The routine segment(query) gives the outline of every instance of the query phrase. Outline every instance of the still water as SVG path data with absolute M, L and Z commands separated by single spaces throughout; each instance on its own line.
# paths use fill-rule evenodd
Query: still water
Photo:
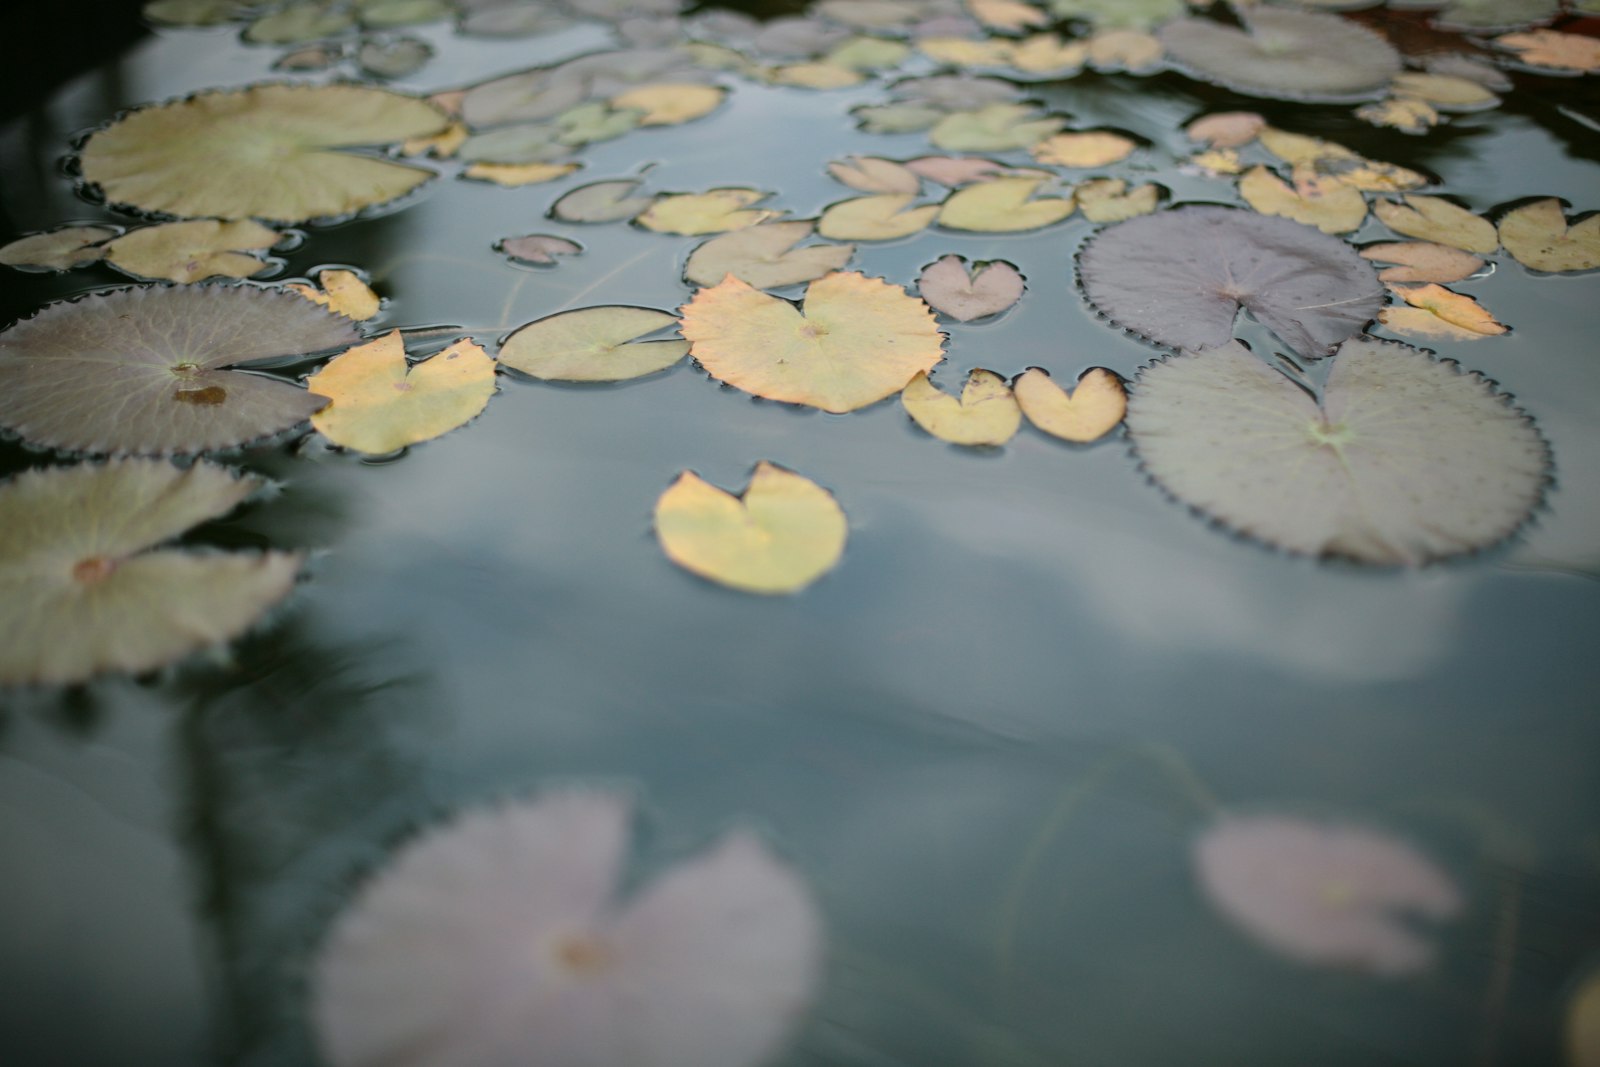
M 1600 960 L 1600 733 L 1594 641 L 1600 630 L 1600 368 L 1593 343 L 1597 274 L 1535 277 L 1503 255 L 1493 277 L 1459 284 L 1515 329 L 1503 339 L 1433 346 L 1512 392 L 1553 446 L 1557 480 L 1536 520 L 1512 543 L 1457 563 L 1401 572 L 1291 558 L 1214 529 L 1147 483 L 1120 436 L 1081 448 L 1026 430 L 1002 450 L 970 452 L 927 437 L 892 400 L 844 417 L 799 410 L 719 386 L 690 364 L 621 386 L 557 386 L 504 376 L 486 412 L 470 426 L 378 464 L 305 440 L 236 456 L 285 489 L 191 535 L 202 544 L 310 549 L 309 578 L 268 623 L 227 651 L 151 677 L 0 696 L 0 1047 L 8 1064 L 311 1064 L 304 971 L 327 921 L 402 835 L 466 804 L 574 782 L 621 788 L 640 800 L 639 880 L 736 825 L 755 826 L 802 872 L 817 894 L 830 934 L 826 986 L 783 1065 L 1559 1064 L 1567 997 Z M 649 171 L 654 189 L 756 186 L 801 218 L 847 195 L 823 167 L 852 154 L 927 154 L 925 135 L 858 132 L 848 109 L 885 100 L 881 83 L 823 93 L 743 84 L 711 119 L 588 147 L 581 174 L 516 190 L 443 178 L 398 209 L 308 233 L 281 277 L 340 263 L 364 270 L 389 301 L 382 326 L 463 325 L 485 343 L 554 310 L 611 302 L 672 310 L 690 297 L 680 269 L 699 239 L 547 220 L 550 202 L 581 183 Z M 1222 920 L 1197 890 L 1189 849 L 1219 808 L 1331 816 L 1392 831 L 1434 858 L 1463 889 L 1465 915 L 1438 929 L 1435 967 L 1402 980 L 1317 970 L 1272 956 Z M 1534 194 L 1600 207 L 1594 132 L 1558 110 L 1560 85 L 1416 139 L 1364 126 L 1343 107 L 1290 107 L 1233 97 L 1175 76 L 1086 75 L 1031 91 L 1052 110 L 1135 134 L 1150 147 L 1111 173 L 1161 182 L 1176 200 L 1237 202 L 1228 184 L 1178 172 L 1186 120 L 1234 105 L 1434 175 L 1478 211 Z M 763 458 L 802 472 L 833 491 L 851 520 L 843 564 L 801 596 L 757 599 L 676 570 L 653 542 L 651 505 L 682 469 L 736 490 Z M 947 325 L 946 384 L 973 368 L 1047 367 L 1061 381 L 1099 364 L 1130 378 L 1156 351 L 1097 320 L 1073 285 L 1073 256 L 1093 226 L 1080 217 L 1033 234 L 978 235 L 939 230 L 859 250 L 850 267 L 903 284 L 943 253 L 1016 263 L 1030 292 L 997 322 Z M 57 162 L 76 134 L 137 103 L 269 78 L 278 50 L 247 47 L 229 28 L 161 32 L 4 132 L 3 206 L 20 230 L 115 217 L 82 199 Z M 526 41 L 467 40 L 424 26 L 438 56 L 397 87 L 428 92 L 610 46 L 604 28 L 592 23 Z M 6 322 L 60 297 L 122 280 L 100 269 L 6 278 Z M 586 252 L 546 271 L 511 266 L 491 244 L 531 231 L 571 236 Z M 48 459 L 9 442 L 0 452 L 7 472 Z M 1372 218 L 1357 243 L 1387 236 Z

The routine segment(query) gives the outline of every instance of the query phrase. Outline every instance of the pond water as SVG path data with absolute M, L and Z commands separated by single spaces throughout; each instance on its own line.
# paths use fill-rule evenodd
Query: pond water
M 575 783 L 627 792 L 640 808 L 630 885 L 695 854 L 730 826 L 754 827 L 812 887 L 828 933 L 822 990 L 778 1064 L 1561 1064 L 1569 998 L 1600 960 L 1600 723 L 1593 642 L 1600 631 L 1600 377 L 1593 326 L 1600 274 L 1536 275 L 1501 253 L 1488 276 L 1457 284 L 1514 329 L 1507 336 L 1429 346 L 1496 381 L 1533 417 L 1553 450 L 1556 478 L 1534 520 L 1512 541 L 1455 561 L 1404 570 L 1294 557 L 1217 529 L 1147 481 L 1121 432 L 1085 447 L 1026 429 L 1002 449 L 968 450 L 931 439 L 892 400 L 841 416 L 752 398 L 688 364 L 620 385 L 557 385 L 509 376 L 470 426 L 378 463 L 307 437 L 222 457 L 281 482 L 283 491 L 191 533 L 193 544 L 308 549 L 307 576 L 284 607 L 231 646 L 149 676 L 0 694 L 0 1040 L 13 1064 L 313 1064 L 306 971 L 331 919 L 405 836 L 469 806 Z M 609 303 L 675 310 L 693 294 L 680 271 L 699 239 L 546 218 L 555 198 L 586 182 L 647 172 L 653 190 L 757 187 L 799 219 L 849 195 L 824 166 L 857 153 L 904 159 L 933 152 L 924 133 L 867 134 L 849 109 L 885 101 L 884 79 L 824 92 L 730 80 L 730 100 L 706 119 L 587 146 L 574 176 L 513 190 L 444 176 L 395 208 L 307 232 L 274 281 L 341 264 L 361 269 L 388 301 L 378 326 L 460 325 L 484 344 L 555 310 Z M 1600 184 L 1592 86 L 1528 76 L 1504 107 L 1458 115 L 1423 138 L 1370 127 L 1343 106 L 1254 101 L 1179 76 L 1086 73 L 1027 91 L 1078 127 L 1115 127 L 1148 142 L 1131 160 L 1095 172 L 1161 183 L 1174 201 L 1241 202 L 1229 181 L 1179 171 L 1191 118 L 1236 107 L 1442 178 L 1441 189 L 1480 212 L 1537 194 L 1593 210 Z M 1196 884 L 1193 842 L 1224 811 L 1310 816 L 1377 828 L 1409 843 L 1449 874 L 1466 907 L 1426 934 L 1438 956 L 1419 973 L 1388 977 L 1285 960 L 1227 921 Z M 1098 319 L 1074 283 L 1074 256 L 1095 226 L 1081 217 L 1025 234 L 932 230 L 860 246 L 849 268 L 905 285 L 943 253 L 1017 264 L 1029 292 L 997 321 L 946 322 L 945 389 L 971 369 L 1045 367 L 1061 382 L 1099 365 L 1130 379 L 1159 352 Z M 737 492 L 761 459 L 801 472 L 831 490 L 849 517 L 849 543 L 839 567 L 794 597 L 750 597 L 677 570 L 654 543 L 652 505 L 683 469 Z M 227 27 L 162 30 L 5 130 L 4 208 L 22 231 L 122 217 L 79 197 L 59 162 L 75 135 L 136 104 L 270 79 L 281 49 L 248 46 Z M 616 45 L 606 25 L 592 21 L 532 39 L 465 39 L 440 22 L 409 29 L 437 54 L 393 87 L 422 94 Z M 125 278 L 97 265 L 64 274 L 7 274 L 3 319 Z M 553 269 L 518 268 L 491 248 L 499 238 L 533 231 L 569 236 L 585 248 Z M 0 447 L 6 472 L 61 461 L 11 441 Z M 1393 238 L 1370 217 L 1355 242 Z M 1246 322 L 1241 335 L 1263 350 L 1275 340 Z

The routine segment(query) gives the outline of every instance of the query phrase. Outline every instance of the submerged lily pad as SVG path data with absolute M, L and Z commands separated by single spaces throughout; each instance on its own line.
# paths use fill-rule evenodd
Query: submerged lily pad
M 835 566 L 842 554 L 847 536 L 847 518 L 831 494 L 805 477 L 765 462 L 759 463 L 741 500 L 686 471 L 657 501 L 653 523 L 663 551 L 674 563 L 706 579 L 746 592 L 770 595 L 792 593 L 806 587 Z
M 203 92 L 178 101 L 140 108 L 90 136 L 81 153 L 83 179 L 100 187 L 109 202 L 182 217 L 249 218 L 285 223 L 343 215 L 401 197 L 434 176 L 431 170 L 337 149 L 395 143 L 440 132 L 450 123 L 446 115 L 424 100 L 366 86 L 271 83 L 240 89 Z
M 106 671 L 140 672 L 169 664 L 194 651 L 239 635 L 291 590 L 302 558 L 289 552 L 227 553 L 154 548 L 197 524 L 224 515 L 263 486 L 256 478 L 241 478 L 206 462 L 182 470 L 162 461 L 125 459 L 104 464 L 30 470 L 0 485 L 0 685 L 76 683 Z
M 1246 94 L 1273 98 L 1324 101 L 1358 100 L 1378 95 L 1401 68 L 1401 56 L 1381 35 L 1335 15 L 1257 6 L 1241 10 L 1242 29 L 1200 16 L 1168 22 L 1157 33 L 1168 55 L 1179 67 L 1194 76 Z
M 1148 474 L 1174 496 L 1237 531 L 1287 551 L 1380 564 L 1418 564 L 1488 547 L 1508 537 L 1527 520 L 1543 495 L 1550 461 L 1549 449 L 1529 418 L 1483 379 L 1411 346 L 1361 337 L 1341 345 L 1320 400 L 1234 342 L 1199 353 L 1183 353 L 1142 370 L 1128 408 L 1127 429 Z
M 120 289 L 51 305 L 0 334 L 0 425 L 34 444 L 79 452 L 152 454 L 189 453 L 234 446 L 294 427 L 323 405 L 322 399 L 278 378 L 226 369 L 241 364 L 345 348 L 360 339 L 353 323 L 291 292 L 236 286 Z
M 681 332 L 691 345 L 690 354 L 714 377 L 761 397 L 817 407 L 835 413 L 851 411 L 898 393 L 918 371 L 928 371 L 942 359 L 942 337 L 927 306 L 897 286 L 852 271 L 827 275 L 809 285 L 802 311 L 789 302 L 765 293 L 731 276 L 713 288 L 700 290 L 683 311 Z
M 1132 219 L 1106 228 L 1089 241 L 1079 257 L 1079 276 L 1089 302 L 1114 322 L 1164 346 L 1197 349 L 1220 345 L 1232 338 L 1237 309 L 1245 308 L 1296 352 L 1315 358 L 1364 327 L 1383 303 L 1383 290 L 1372 267 L 1343 241 L 1287 219 L 1217 206 L 1192 205 Z

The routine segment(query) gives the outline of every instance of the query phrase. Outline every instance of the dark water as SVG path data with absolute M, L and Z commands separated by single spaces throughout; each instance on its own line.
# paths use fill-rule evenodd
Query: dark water
M 239 456 L 286 490 L 194 535 L 210 543 L 313 548 L 309 579 L 270 624 L 223 655 L 147 679 L 5 697 L 0 742 L 0 1051 L 18 1064 L 307 1064 L 302 968 L 326 920 L 401 832 L 464 804 L 571 780 L 621 785 L 642 798 L 646 871 L 694 850 L 733 822 L 762 828 L 818 892 L 831 931 L 828 984 L 787 1064 L 1556 1064 L 1566 995 L 1600 956 L 1600 736 L 1594 642 L 1600 630 L 1600 372 L 1592 323 L 1600 276 L 1534 277 L 1503 255 L 1494 276 L 1460 285 L 1516 330 L 1506 338 L 1436 347 L 1498 381 L 1536 418 L 1556 453 L 1557 483 L 1536 521 L 1516 542 L 1459 564 L 1395 573 L 1288 558 L 1213 530 L 1145 483 L 1120 438 L 1078 449 L 1025 430 L 999 454 L 974 454 L 927 438 L 892 401 L 846 417 L 799 412 L 719 386 L 689 365 L 619 387 L 565 388 L 509 379 L 471 427 L 376 465 L 308 443 Z M 383 325 L 464 324 L 485 341 L 553 310 L 610 302 L 673 309 L 690 295 L 678 272 L 696 242 L 618 226 L 568 227 L 542 217 L 562 190 L 650 165 L 654 189 L 760 186 L 799 218 L 847 195 L 822 169 L 847 154 L 923 155 L 924 135 L 873 136 L 854 131 L 848 107 L 883 99 L 877 86 L 822 94 L 742 85 L 713 119 L 589 147 L 574 178 L 516 190 L 441 179 L 404 210 L 314 232 L 287 262 L 285 277 L 334 263 L 361 267 L 391 301 Z M 1465 890 L 1468 914 L 1441 930 L 1439 965 L 1421 977 L 1391 981 L 1311 970 L 1273 958 L 1215 916 L 1194 886 L 1188 847 L 1219 802 L 1229 808 L 1324 813 L 1390 829 L 1438 859 Z M 842 566 L 801 596 L 772 600 L 729 593 L 677 571 L 658 551 L 648 524 L 653 501 L 682 468 L 737 489 L 762 458 L 794 468 L 833 490 L 851 520 Z M 1035 234 L 990 236 L 936 232 L 860 250 L 851 267 L 904 283 L 944 252 L 1017 263 L 1031 293 L 998 323 L 950 327 L 945 382 L 972 367 L 1048 367 L 1059 380 L 1099 364 L 1130 377 L 1154 352 L 1098 322 L 1072 286 L 1072 255 L 1092 227 L 1080 218 Z M 1477 210 L 1535 194 L 1595 207 L 1594 133 L 1558 110 L 1560 86 L 1515 107 L 1463 116 L 1423 140 L 1370 130 L 1339 108 L 1269 108 L 1274 120 L 1437 175 Z M 134 103 L 266 78 L 276 51 L 245 48 L 226 30 L 163 33 L 5 132 L 4 209 L 24 229 L 107 216 L 76 196 L 56 162 L 73 134 Z M 1180 79 L 1087 75 L 1036 92 L 1051 108 L 1140 135 L 1153 148 L 1106 172 L 1161 181 L 1177 200 L 1232 200 L 1229 185 L 1176 173 L 1184 120 L 1237 101 Z M 401 87 L 432 91 L 606 44 L 592 25 L 534 42 L 465 42 L 426 28 L 440 55 Z M 495 239 L 533 231 L 571 235 L 587 252 L 551 271 L 518 270 L 490 250 Z M 117 281 L 98 270 L 7 277 L 7 320 L 64 294 Z M 0 456 L 11 469 L 44 459 L 7 444 Z

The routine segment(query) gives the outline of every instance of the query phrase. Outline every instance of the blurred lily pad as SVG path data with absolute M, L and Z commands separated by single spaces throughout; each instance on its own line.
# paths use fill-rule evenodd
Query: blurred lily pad
M 110 202 L 183 217 L 250 218 L 287 223 L 343 215 L 402 196 L 434 176 L 430 170 L 336 149 L 393 143 L 442 131 L 450 120 L 435 107 L 420 99 L 366 86 L 267 83 L 243 89 L 204 92 L 175 102 L 139 108 L 91 135 L 80 154 L 84 180 L 99 186 Z
M 72 451 L 149 454 L 190 453 L 235 446 L 288 429 L 308 418 L 324 402 L 298 386 L 276 378 L 226 368 L 349 347 L 360 338 L 352 322 L 285 290 L 215 285 L 121 289 L 54 304 L 0 333 L 0 425 L 34 444 Z
M 1257 6 L 1240 10 L 1241 29 L 1199 15 L 1167 22 L 1156 33 L 1171 60 L 1191 75 L 1242 93 L 1272 98 L 1324 101 L 1357 100 L 1377 95 L 1401 69 L 1400 55 L 1383 36 L 1334 14 Z
M 405 78 L 420 69 L 433 57 L 433 47 L 426 42 L 414 37 L 400 37 L 394 39 L 369 41 L 363 44 L 356 53 L 356 61 L 364 72 L 380 78 Z
M 582 253 L 582 246 L 568 239 L 552 235 L 536 234 L 502 239 L 494 248 L 515 261 L 542 266 L 555 266 L 557 256 L 574 256 Z
M 62 227 L 51 231 L 26 236 L 0 247 L 0 264 L 23 270 L 67 270 L 100 260 L 105 254 L 104 242 L 116 237 L 122 230 L 108 226 L 86 225 Z
M 292 589 L 301 561 L 299 554 L 206 552 L 155 547 L 206 520 L 222 517 L 264 485 L 203 461 L 184 470 L 157 460 L 122 459 L 103 464 L 35 469 L 0 484 L 0 685 L 75 683 L 108 671 L 141 672 L 172 663 L 194 651 L 239 636 Z
M 255 44 L 284 45 L 301 44 L 342 33 L 355 25 L 355 17 L 351 12 L 322 3 L 312 2 L 295 2 L 264 14 L 248 25 L 243 39 Z
M 908 194 L 878 194 L 839 201 L 825 209 L 818 223 L 818 229 L 822 236 L 837 240 L 889 240 L 909 236 L 925 229 L 940 214 L 940 206 L 936 204 L 913 206 L 914 195 Z

